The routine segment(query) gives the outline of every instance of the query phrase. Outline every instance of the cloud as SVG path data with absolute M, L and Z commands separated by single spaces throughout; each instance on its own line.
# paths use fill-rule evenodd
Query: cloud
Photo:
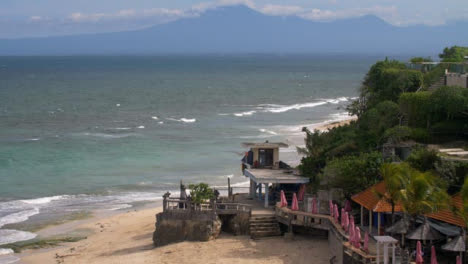
M 293 15 L 297 15 L 305 12 L 307 10 L 303 8 L 304 7 L 289 5 L 272 5 L 268 4 L 259 9 L 259 11 L 265 14 L 272 15 L 288 16 Z
M 150 9 L 137 10 L 131 9 L 125 9 L 112 13 L 95 13 L 87 14 L 78 12 L 70 14 L 67 19 L 70 21 L 79 23 L 86 22 L 99 22 L 103 21 L 124 20 L 130 20 L 145 19 L 153 17 L 155 18 L 159 18 L 163 20 L 169 18 L 178 18 L 190 16 L 190 14 L 183 10 L 179 9 L 155 8 Z
M 297 16 L 309 20 L 326 21 L 340 19 L 363 16 L 364 15 L 376 15 L 384 18 L 392 16 L 393 17 L 397 15 L 397 8 L 394 6 L 376 6 L 368 8 L 354 8 L 350 9 L 330 10 L 325 9 L 311 8 L 307 9 L 300 6 L 290 5 L 272 5 L 268 4 L 258 9 L 262 13 L 270 15 L 291 16 Z

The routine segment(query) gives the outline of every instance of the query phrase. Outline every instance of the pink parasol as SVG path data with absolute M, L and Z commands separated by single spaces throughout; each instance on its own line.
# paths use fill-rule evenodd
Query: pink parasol
M 330 217 L 331 215 L 333 218 L 334 208 L 333 203 L 330 199 L 329 204 Z
M 462 264 L 462 262 L 460 256 L 457 256 L 456 260 L 456 264 Z
M 293 198 L 291 208 L 291 210 L 296 211 L 300 210 L 299 209 L 298 202 L 297 198 L 296 193 L 293 193 Z
M 335 222 L 338 223 L 339 223 L 339 212 L 337 204 L 335 204 L 334 207 L 334 214 Z
M 422 253 L 421 242 L 419 241 L 417 241 L 416 254 L 416 260 L 415 260 L 417 264 L 419 264 L 423 263 Z
M 438 264 L 437 259 L 435 248 L 433 245 L 431 248 L 431 264 Z
M 356 227 L 355 236 L 354 234 L 354 239 L 355 247 L 359 249 L 360 248 L 361 236 L 360 228 L 358 227 Z
M 345 212 L 344 215 L 344 228 L 345 232 L 348 232 L 349 224 L 349 216 L 348 212 Z
M 341 226 L 344 230 L 345 222 L 344 218 L 345 214 L 344 216 L 345 211 L 344 208 L 341 208 L 341 216 L 340 218 Z
M 280 206 L 283 207 L 287 207 L 288 205 L 288 204 L 285 194 L 283 190 L 282 189 L 280 195 L 281 201 Z
M 355 232 L 355 228 L 354 217 L 352 216 L 350 217 L 349 234 L 349 239 L 348 239 L 351 244 L 352 244 L 354 238 Z
M 363 249 L 365 252 L 369 252 L 368 245 L 369 239 L 369 235 L 367 231 L 366 230 L 364 237 L 364 242 Z
M 305 184 L 302 184 L 299 189 L 298 193 L 298 197 L 297 197 L 299 201 L 303 201 L 304 200 L 304 196 L 306 187 Z
M 317 210 L 318 212 L 317 207 L 317 199 L 314 197 L 312 200 L 312 212 L 313 214 L 317 214 L 318 213 Z
M 350 212 L 352 210 L 350 201 L 348 200 L 346 200 L 345 203 L 345 208 L 344 208 L 346 212 Z

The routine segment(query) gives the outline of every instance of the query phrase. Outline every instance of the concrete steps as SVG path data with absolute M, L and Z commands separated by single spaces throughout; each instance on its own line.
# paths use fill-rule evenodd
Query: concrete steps
M 439 88 L 443 86 L 445 86 L 445 76 L 441 77 L 440 77 L 438 81 L 430 86 L 428 89 L 429 91 L 433 91 L 438 89 Z
M 252 215 L 250 219 L 250 235 L 252 239 L 264 238 L 267 237 L 280 236 L 281 234 L 280 228 L 275 216 L 273 215 Z

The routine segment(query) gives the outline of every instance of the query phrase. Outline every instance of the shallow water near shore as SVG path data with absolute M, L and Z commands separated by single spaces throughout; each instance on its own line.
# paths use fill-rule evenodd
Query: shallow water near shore
M 0 246 L 5 243 L 8 232 L 8 241 L 30 239 L 35 232 L 5 231 L 8 224 L 52 218 L 73 212 L 100 210 L 114 211 L 133 207 L 135 203 L 160 200 L 164 191 L 176 191 L 180 180 L 189 183 L 204 181 L 216 186 L 225 186 L 229 175 L 235 186 L 242 186 L 246 180 L 241 174 L 239 161 L 244 151 L 240 144 L 246 141 L 286 141 L 292 144 L 290 148 L 281 150 L 282 160 L 292 163 L 297 162 L 294 145 L 301 144 L 301 127 L 348 118 L 344 108 L 357 94 L 357 89 L 369 66 L 378 58 L 354 56 L 238 56 L 70 57 L 0 57 L 0 128 L 0 235 Z

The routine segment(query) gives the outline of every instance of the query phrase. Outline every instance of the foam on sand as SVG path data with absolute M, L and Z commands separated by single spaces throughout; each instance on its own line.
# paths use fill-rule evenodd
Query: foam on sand
M 37 236 L 36 234 L 24 231 L 5 229 L 0 229 L 0 245 L 8 244 L 17 242 L 29 240 L 34 238 Z

